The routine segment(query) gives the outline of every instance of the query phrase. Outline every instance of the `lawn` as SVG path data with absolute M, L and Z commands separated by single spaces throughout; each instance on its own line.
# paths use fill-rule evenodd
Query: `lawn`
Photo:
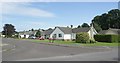
M 60 40 L 56 40 L 55 39 L 54 44 L 60 44 L 71 45 L 75 45 L 80 46 L 78 45 L 87 46 L 118 46 L 118 43 L 109 43 L 103 42 L 91 43 L 84 44 L 82 43 L 77 43 L 74 41 L 64 41 Z M 45 42 L 43 43 L 49 43 L 49 40 L 35 40 L 31 39 L 33 40 L 30 39 L 31 41 L 40 43 L 43 42 L 41 43 Z

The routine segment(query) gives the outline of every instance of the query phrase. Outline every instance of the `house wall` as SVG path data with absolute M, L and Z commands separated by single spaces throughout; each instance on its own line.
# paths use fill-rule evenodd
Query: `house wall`
M 97 33 L 97 32 L 92 26 L 91 28 L 88 32 L 90 39 L 94 39 L 94 35 L 98 34 Z
M 24 36 L 26 35 L 20 35 L 21 38 L 29 38 L 29 35 Z
M 56 34 L 56 39 L 64 39 L 64 33 L 58 28 L 57 28 L 50 34 L 50 38 L 52 38 L 53 35 Z M 62 37 L 59 37 L 59 34 L 62 34 Z
M 24 35 L 20 35 L 21 38 L 24 38 Z
M 27 34 L 25 38 L 29 38 L 29 34 L 28 36 Z
M 64 40 L 71 40 L 72 38 L 71 39 L 71 34 L 64 34 Z
M 76 33 L 72 33 L 71 35 L 71 39 L 76 39 Z

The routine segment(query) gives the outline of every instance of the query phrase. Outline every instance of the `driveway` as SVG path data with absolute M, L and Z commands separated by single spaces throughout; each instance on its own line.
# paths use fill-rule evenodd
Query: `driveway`
M 118 57 L 117 57 L 118 55 L 117 48 L 113 48 L 109 49 L 105 48 L 106 49 L 101 48 L 103 49 L 98 48 L 100 49 L 96 48 L 84 48 L 78 47 L 80 48 L 70 47 L 62 47 L 58 46 L 50 45 L 41 44 L 37 43 L 27 40 L 14 39 L 10 38 L 3 38 L 2 41 L 3 45 L 4 43 L 6 44 L 13 45 L 8 48 L 12 48 L 11 49 L 7 51 L 3 51 L 2 54 L 2 60 L 5 61 L 29 61 L 27 60 L 32 61 L 44 61 L 49 60 L 53 61 L 56 60 L 60 61 L 64 60 L 65 61 L 73 59 L 71 60 L 74 61 L 80 61 L 84 60 L 82 61 L 88 61 L 86 60 L 90 61 L 91 60 L 102 61 L 103 59 L 107 61 L 108 60 L 114 60 L 116 61 Z M 3 49 L 5 49 L 7 48 L 3 46 L 2 50 Z M 105 57 L 108 56 L 110 57 Z M 91 58 L 93 59 L 88 59 Z

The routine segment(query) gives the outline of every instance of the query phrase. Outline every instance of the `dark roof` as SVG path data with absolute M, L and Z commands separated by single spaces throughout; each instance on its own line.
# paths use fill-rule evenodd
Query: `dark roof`
M 103 30 L 98 33 L 101 34 L 106 34 L 110 31 L 111 31 L 115 34 L 120 34 L 120 29 L 111 29 L 111 28 L 107 30 Z
M 57 27 L 66 34 L 75 33 L 84 32 L 88 32 L 90 29 L 90 27 L 80 28 L 74 28 L 74 29 L 66 27 Z
M 98 33 L 101 34 L 106 34 L 107 30 L 102 30 Z
M 90 29 L 90 27 L 86 27 L 84 28 L 76 28 L 72 29 L 72 32 L 75 33 L 84 32 L 88 32 Z
M 21 35 L 31 35 L 36 33 L 38 31 L 23 31 L 18 33 Z
M 53 28 L 52 30 L 46 30 L 42 32 L 42 35 L 49 35 L 53 32 Z
M 58 27 L 60 30 L 66 34 L 68 34 L 72 33 L 72 28 L 64 27 Z

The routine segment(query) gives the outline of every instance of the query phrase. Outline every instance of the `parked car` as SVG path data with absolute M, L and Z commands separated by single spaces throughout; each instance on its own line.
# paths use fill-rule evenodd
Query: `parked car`
M 34 36 L 30 36 L 29 39 L 36 39 L 36 37 Z

